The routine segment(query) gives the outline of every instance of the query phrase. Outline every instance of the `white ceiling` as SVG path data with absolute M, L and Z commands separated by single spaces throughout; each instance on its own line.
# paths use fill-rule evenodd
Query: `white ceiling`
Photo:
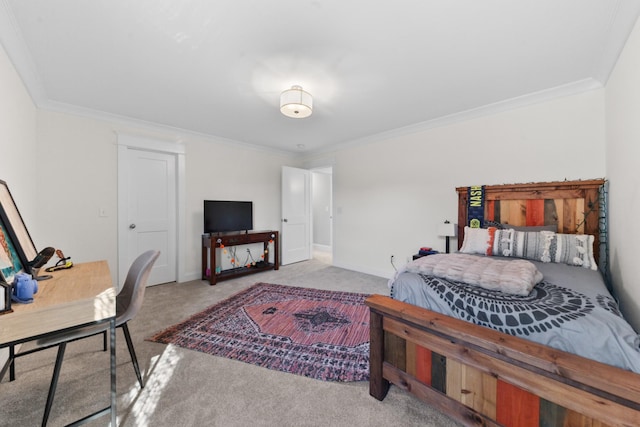
M 639 0 L 257 0 L 0 0 L 0 39 L 39 107 L 113 118 L 180 132 L 191 132 L 280 150 L 306 153 L 408 131 L 492 111 L 603 86 L 640 12 Z M 279 113 L 279 93 L 297 83 L 314 96 L 314 115 L 305 119 L 290 119 Z

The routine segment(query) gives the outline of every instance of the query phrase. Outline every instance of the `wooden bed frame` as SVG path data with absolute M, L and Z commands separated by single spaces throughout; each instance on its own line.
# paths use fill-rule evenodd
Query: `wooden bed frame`
M 370 308 L 371 339 L 370 344 L 370 394 L 381 401 L 392 383 L 465 425 L 480 426 L 573 426 L 592 427 L 615 426 L 640 426 L 640 375 L 431 311 L 380 295 L 373 295 L 365 302 Z M 605 180 L 485 186 L 485 219 L 515 225 L 540 225 L 557 224 L 558 232 L 592 234 L 596 236 L 594 247 L 598 249 L 599 191 Z M 467 218 L 467 187 L 456 188 L 459 196 L 459 245 Z

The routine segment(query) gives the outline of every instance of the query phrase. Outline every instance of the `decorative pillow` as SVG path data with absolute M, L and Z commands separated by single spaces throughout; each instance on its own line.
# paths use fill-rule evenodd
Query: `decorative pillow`
M 553 225 L 529 226 L 515 226 L 510 224 L 487 220 L 488 221 L 484 221 L 484 228 L 493 227 L 497 228 L 499 230 L 509 229 L 513 229 L 517 231 L 550 231 L 557 232 L 557 225 Z
M 505 229 L 504 224 L 500 223 L 496 221 L 489 220 L 485 220 L 483 224 L 483 228 L 495 227 L 497 229 Z
M 494 254 L 509 257 L 519 257 L 544 262 L 562 263 L 597 270 L 593 252 L 594 236 L 589 235 L 560 234 L 549 231 L 532 232 L 528 231 L 518 231 L 513 229 L 497 230 L 493 250 Z
M 462 246 L 460 250 L 461 253 L 472 254 L 493 255 L 494 237 L 497 230 L 495 227 L 483 228 L 471 228 L 465 225 L 464 230 L 464 238 Z
M 552 252 L 552 262 L 561 263 L 589 268 L 593 270 L 598 270 L 595 260 L 593 250 L 595 237 L 591 235 L 565 234 L 555 234 L 556 238 L 555 256 Z
M 507 257 L 516 257 L 530 259 L 538 261 L 547 262 L 551 262 L 550 251 L 551 240 L 555 233 L 547 231 L 537 232 L 517 231 L 513 229 L 498 230 L 494 245 L 494 254 Z
M 513 229 L 517 231 L 526 231 L 533 232 L 548 231 L 557 232 L 557 225 L 552 225 L 530 226 L 515 226 L 508 224 L 502 224 L 502 229 Z

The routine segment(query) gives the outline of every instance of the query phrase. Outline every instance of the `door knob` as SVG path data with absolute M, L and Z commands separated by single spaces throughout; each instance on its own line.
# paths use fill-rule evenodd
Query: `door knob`
M 130 224 L 129 228 L 131 229 L 135 229 L 136 227 L 136 225 L 132 223 L 133 224 Z
M 281 221 L 285 222 L 288 222 L 288 220 L 286 218 Z

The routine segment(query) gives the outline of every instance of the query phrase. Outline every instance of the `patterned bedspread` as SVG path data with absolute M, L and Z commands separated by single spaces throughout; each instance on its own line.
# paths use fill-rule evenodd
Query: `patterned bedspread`
M 583 268 L 565 265 L 533 262 L 543 275 L 543 279 L 527 296 L 519 296 L 433 276 L 404 271 L 398 273 L 390 283 L 392 298 L 483 326 L 489 327 L 511 335 L 523 337 L 548 346 L 629 370 L 640 373 L 640 338 L 622 316 L 616 302 L 607 290 L 599 272 Z

